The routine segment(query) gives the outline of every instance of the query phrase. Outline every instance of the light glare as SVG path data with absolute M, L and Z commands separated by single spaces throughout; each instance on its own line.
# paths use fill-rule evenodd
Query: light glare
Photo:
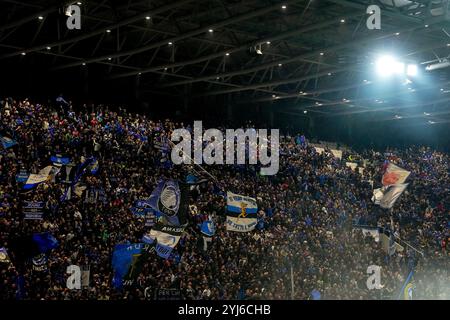
M 408 76 L 416 76 L 418 72 L 418 70 L 417 65 L 416 65 L 411 64 L 407 66 L 407 72 L 406 72 Z

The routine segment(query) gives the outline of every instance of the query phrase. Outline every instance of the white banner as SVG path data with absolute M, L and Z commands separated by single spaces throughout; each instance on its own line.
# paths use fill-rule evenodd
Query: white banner
M 391 209 L 397 200 L 404 191 L 407 188 L 408 184 L 399 184 L 397 185 L 393 185 L 386 187 L 384 187 L 373 190 L 373 194 L 372 201 L 376 204 L 383 208 L 387 209 Z
M 317 153 L 322 154 L 325 152 L 325 149 L 321 147 L 314 147 Z
M 161 231 L 159 230 L 152 229 L 149 234 L 149 237 L 155 239 L 159 245 L 168 246 L 166 247 L 174 248 L 179 241 L 183 232 L 183 228 L 173 227 L 163 227 Z M 176 229 L 176 231 L 169 230 L 172 229 Z M 165 233 L 170 231 L 170 233 Z
M 46 181 L 48 178 L 53 167 L 54 166 L 48 166 L 40 170 L 38 174 L 30 174 L 26 183 L 28 185 L 32 185 L 41 183 Z
M 247 232 L 251 231 L 255 229 L 257 223 L 257 219 L 253 218 L 243 218 L 233 217 L 227 216 L 226 225 L 227 230 L 230 231 L 243 232 Z
M 356 167 L 357 169 L 358 164 L 356 163 L 350 162 L 346 162 L 346 166 L 352 169 L 352 171 L 355 171 Z
M 389 163 L 385 172 L 382 178 L 382 184 L 385 186 L 397 184 L 403 184 L 410 174 L 410 172 L 395 165 L 391 163 Z
M 342 159 L 342 152 L 341 150 L 331 149 L 331 151 L 334 157 L 339 158 L 337 159 Z

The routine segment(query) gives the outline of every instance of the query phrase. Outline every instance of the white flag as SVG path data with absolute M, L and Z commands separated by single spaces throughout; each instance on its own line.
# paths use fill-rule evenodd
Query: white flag
M 391 163 L 389 163 L 385 172 L 382 178 L 382 182 L 383 186 L 387 186 L 397 184 L 403 184 L 410 174 L 410 172 L 395 165 Z
M 394 184 L 396 185 L 391 185 L 387 187 L 378 188 L 373 191 L 372 201 L 376 204 L 383 208 L 388 209 L 392 208 L 396 201 L 404 191 L 407 188 L 408 184 Z

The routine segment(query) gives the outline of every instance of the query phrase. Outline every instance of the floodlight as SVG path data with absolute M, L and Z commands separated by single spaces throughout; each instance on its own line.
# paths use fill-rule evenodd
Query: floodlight
M 396 59 L 391 56 L 387 55 L 379 58 L 376 63 L 376 69 L 378 74 L 382 76 L 390 76 L 394 74 L 401 74 L 405 72 L 405 64 L 401 62 L 396 61 Z
M 409 64 L 407 67 L 406 75 L 407 74 L 409 76 L 416 76 L 418 72 L 418 68 L 417 65 L 413 64 Z

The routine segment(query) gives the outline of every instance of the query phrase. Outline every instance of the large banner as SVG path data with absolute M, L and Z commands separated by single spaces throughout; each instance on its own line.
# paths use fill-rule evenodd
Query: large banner
M 11 147 L 17 144 L 17 142 L 11 138 L 0 135 L 0 141 L 3 147 L 4 148 L 6 149 Z
M 29 220 L 41 220 L 43 219 L 44 207 L 44 202 L 40 201 L 24 201 L 22 205 L 22 210 L 24 215 L 24 219 Z
M 314 147 L 315 151 L 320 154 L 323 154 L 325 151 L 325 149 L 321 147 Z
M 44 182 L 48 179 L 53 167 L 54 166 L 48 166 L 40 170 L 38 174 L 30 174 L 23 188 L 23 189 L 27 190 L 33 188 L 39 184 Z
M 253 231 L 256 226 L 257 222 L 257 206 L 256 199 L 249 197 L 236 194 L 231 192 L 227 192 L 227 212 L 226 227 L 228 231 L 245 232 Z
M 395 165 L 391 163 L 389 163 L 386 168 L 386 170 L 382 178 L 382 182 L 383 186 L 387 186 L 397 184 L 403 184 L 410 174 L 410 172 Z
M 154 252 L 154 247 L 155 246 L 143 243 L 137 243 L 133 244 L 119 244 L 115 246 L 112 259 L 112 265 L 114 270 L 113 285 L 116 288 L 121 288 L 125 285 L 132 285 L 142 269 L 144 263 L 152 252 Z
M 353 162 L 346 162 L 346 166 L 350 168 L 351 168 L 352 171 L 356 171 L 355 170 L 358 166 L 358 164 Z
M 187 221 L 186 221 L 188 206 L 188 190 L 187 185 L 174 180 L 161 180 L 153 191 L 148 200 L 150 207 L 155 210 L 157 215 L 162 215 L 168 224 L 175 226 L 185 225 Z
M 331 149 L 331 154 L 332 152 L 333 156 L 341 160 L 342 158 L 342 152 L 341 150 Z
M 394 205 L 397 200 L 400 196 L 405 190 L 409 184 L 396 184 L 394 185 L 384 186 L 380 188 L 373 190 L 373 194 L 372 201 L 377 205 L 385 209 L 391 209 Z
M 164 225 L 157 223 L 148 234 L 144 235 L 142 241 L 149 244 L 153 244 L 156 240 L 156 252 L 161 258 L 167 259 L 179 241 L 184 231 L 184 227 L 179 227 Z

